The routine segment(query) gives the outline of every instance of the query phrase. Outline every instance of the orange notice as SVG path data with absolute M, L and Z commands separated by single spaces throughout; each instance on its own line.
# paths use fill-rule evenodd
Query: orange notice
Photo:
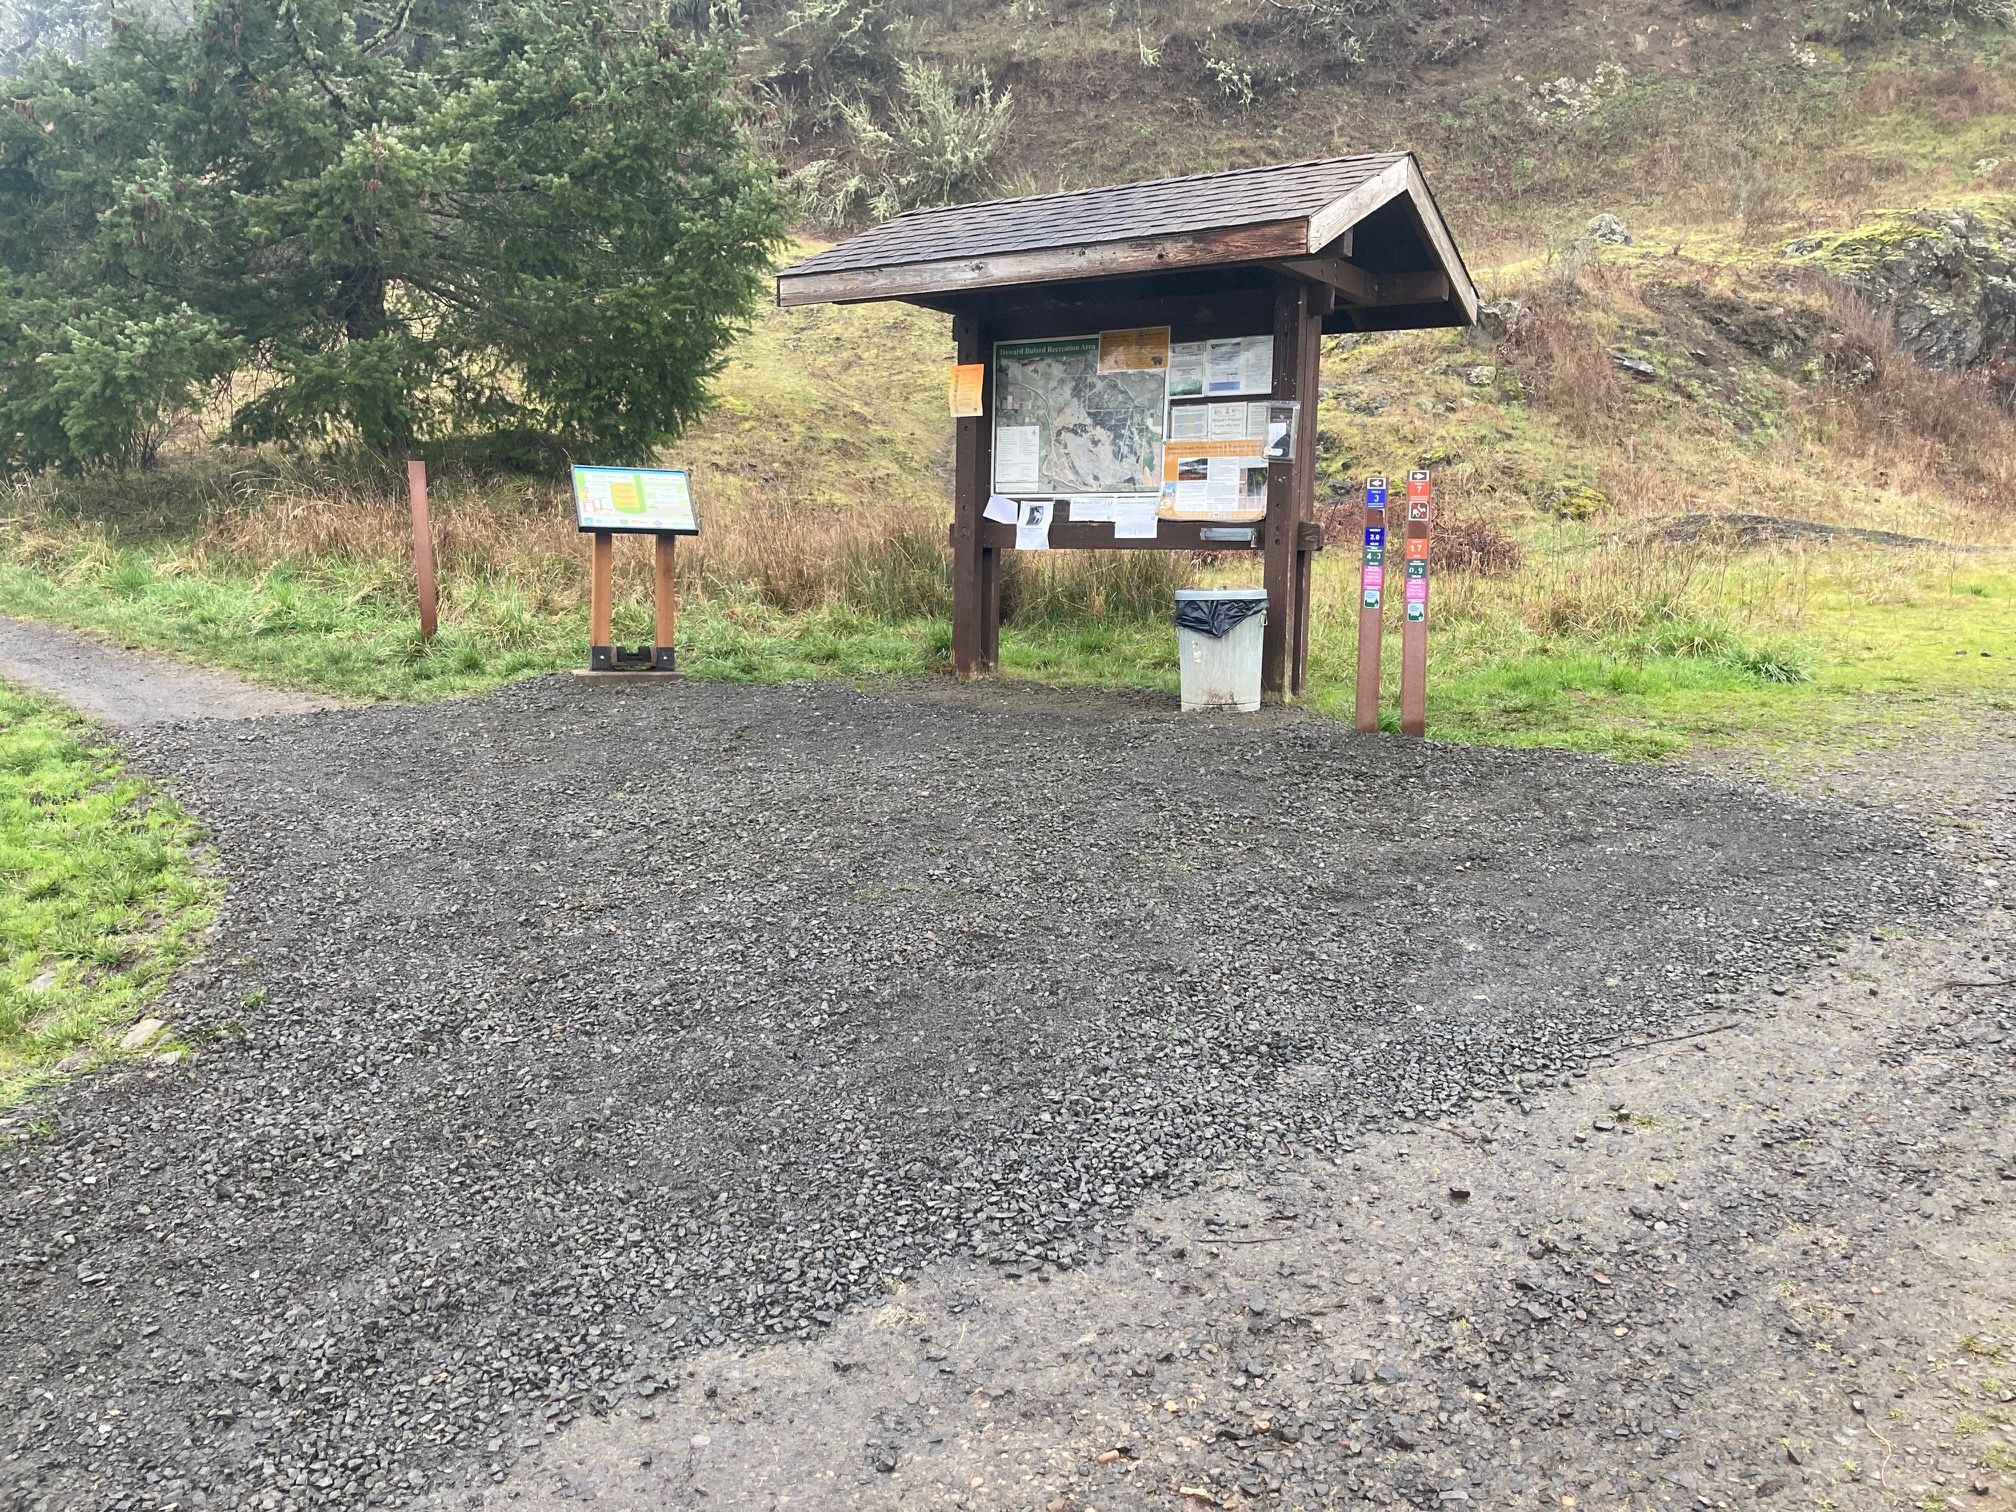
M 986 364 L 956 364 L 951 368 L 949 391 L 950 415 L 955 418 L 976 418 L 984 415 L 984 391 L 986 372 Z

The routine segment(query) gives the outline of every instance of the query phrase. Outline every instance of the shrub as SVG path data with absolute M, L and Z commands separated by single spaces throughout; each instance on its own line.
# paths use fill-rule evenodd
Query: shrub
M 938 65 L 909 60 L 902 65 L 898 96 L 879 120 L 870 102 L 859 98 L 842 105 L 841 116 L 848 143 L 846 157 L 816 161 L 794 175 L 792 182 L 812 220 L 838 228 L 865 219 L 883 219 L 907 210 L 981 198 L 993 182 L 995 166 L 1013 124 L 1013 92 L 996 94 L 984 73 L 964 89 Z

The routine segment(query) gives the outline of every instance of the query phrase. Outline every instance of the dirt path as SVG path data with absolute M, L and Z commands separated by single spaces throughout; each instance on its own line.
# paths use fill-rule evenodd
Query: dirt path
M 337 700 L 255 685 L 229 672 L 188 663 L 75 630 L 36 621 L 0 616 L 0 677 L 59 699 L 72 707 L 115 726 L 129 727 L 199 718 L 240 719 L 339 707 Z

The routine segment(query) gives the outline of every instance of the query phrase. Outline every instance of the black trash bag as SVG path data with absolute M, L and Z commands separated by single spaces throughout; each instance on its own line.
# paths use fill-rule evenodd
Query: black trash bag
M 1216 638 L 1222 638 L 1251 616 L 1264 613 L 1267 607 L 1266 598 L 1257 597 L 1249 599 L 1178 600 L 1174 622 L 1179 629 L 1191 630 Z

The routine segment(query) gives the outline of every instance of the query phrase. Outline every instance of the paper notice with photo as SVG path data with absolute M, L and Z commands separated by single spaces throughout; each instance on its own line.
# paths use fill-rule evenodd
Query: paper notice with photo
M 1050 547 L 1050 530 L 1056 507 L 1055 500 L 1022 500 L 1017 524 L 1015 550 L 1020 551 L 1048 551 Z
M 994 494 L 988 500 L 983 510 L 983 518 L 1010 526 L 1019 522 L 1019 506 L 1015 500 L 999 494 Z
M 1123 496 L 1112 500 L 1112 514 L 1115 540 L 1132 540 L 1155 539 L 1157 535 L 1159 500 L 1154 496 Z
M 1040 426 L 1004 427 L 997 430 L 995 441 L 995 473 L 997 482 L 1004 484 L 1036 484 L 1039 478 L 1041 439 Z
M 1209 427 L 1210 413 L 1217 406 L 1193 404 L 1171 406 L 1167 436 L 1169 441 L 1204 440 L 1210 434 Z
M 1170 398 L 1193 397 L 1204 395 L 1208 360 L 1208 342 L 1183 342 L 1171 344 L 1168 372 L 1168 394 Z

